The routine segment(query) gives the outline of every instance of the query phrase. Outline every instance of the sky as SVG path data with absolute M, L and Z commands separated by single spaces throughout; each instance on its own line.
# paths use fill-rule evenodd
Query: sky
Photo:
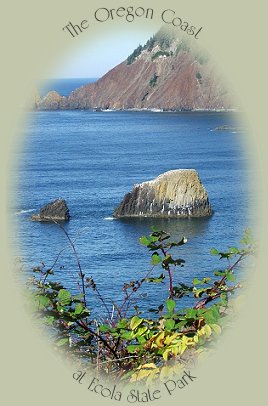
M 77 47 L 74 53 L 73 49 L 57 64 L 56 68 L 49 73 L 50 78 L 98 78 L 102 76 L 111 69 L 126 59 L 140 43 L 142 45 L 155 33 L 155 29 L 145 29 L 138 31 L 132 31 L 116 32 L 110 36 L 105 35 L 101 38 L 94 38 L 94 41 L 87 43 L 84 41 L 78 49 Z

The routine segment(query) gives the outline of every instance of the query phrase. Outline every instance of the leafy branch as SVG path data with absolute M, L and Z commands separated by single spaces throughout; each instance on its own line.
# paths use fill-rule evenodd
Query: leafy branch
M 255 255 L 256 246 L 248 229 L 241 241 L 241 248 L 231 247 L 226 251 L 219 251 L 214 248 L 211 249 L 211 254 L 219 257 L 219 261 L 227 261 L 227 266 L 212 272 L 210 276 L 194 278 L 190 286 L 182 282 L 174 285 L 174 272 L 185 265 L 185 260 L 172 253 L 181 249 L 188 240 L 184 237 L 177 241 L 172 241 L 169 234 L 153 227 L 151 234 L 140 238 L 140 243 L 147 248 L 150 254 L 151 266 L 142 279 L 131 281 L 123 285 L 124 298 L 120 305 L 114 301 L 112 312 L 93 278 L 83 272 L 75 244 L 63 226 L 59 225 L 63 231 L 74 254 L 78 268 L 79 281 L 77 294 L 73 294 L 60 282 L 54 282 L 50 276 L 55 273 L 53 269 L 59 258 L 59 253 L 52 267 L 46 269 L 44 264 L 33 269 L 36 274 L 40 274 L 39 278 L 35 277 L 32 293 L 35 305 L 35 313 L 57 333 L 56 345 L 88 361 L 99 370 L 121 379 L 133 381 L 145 379 L 149 382 L 162 377 L 175 366 L 184 366 L 192 356 L 198 357 L 221 332 L 225 325 L 224 321 L 230 307 L 230 298 L 242 285 L 240 278 L 244 263 L 250 257 Z M 136 304 L 131 311 L 131 302 L 133 297 L 145 283 L 165 284 L 167 278 L 167 290 L 165 303 L 159 303 L 155 298 L 156 308 L 148 308 L 145 317 L 140 317 L 142 313 Z M 89 309 L 86 298 L 87 294 L 86 289 L 91 289 L 96 293 L 103 310 L 108 314 L 101 322 L 94 314 L 94 309 Z M 186 308 L 179 306 L 181 299 L 186 296 L 191 297 L 194 304 Z M 155 274 L 160 266 L 163 272 Z

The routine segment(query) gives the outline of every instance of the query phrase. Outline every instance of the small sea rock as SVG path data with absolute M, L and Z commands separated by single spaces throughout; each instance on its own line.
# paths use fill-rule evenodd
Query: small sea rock
M 45 222 L 54 221 L 68 221 L 70 218 L 70 214 L 69 209 L 65 200 L 63 199 L 56 199 L 56 200 L 47 204 L 41 208 L 39 213 L 37 214 L 33 214 L 30 218 L 34 221 L 41 221 Z
M 238 128 L 233 126 L 226 125 L 223 125 L 216 127 L 212 130 L 215 131 L 238 131 Z

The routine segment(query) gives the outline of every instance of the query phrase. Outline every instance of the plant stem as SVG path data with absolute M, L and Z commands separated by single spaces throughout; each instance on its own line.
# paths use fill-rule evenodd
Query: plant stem
M 169 265 L 167 263 L 166 267 L 167 273 L 168 271 L 169 281 L 169 299 L 173 299 L 174 297 L 173 282 L 172 277 L 172 273 Z M 161 252 L 163 253 L 164 257 L 166 257 L 167 253 L 163 247 L 163 245 L 161 248 Z M 159 240 L 161 243 L 162 244 L 162 240 L 160 238 Z
M 117 310 L 118 312 L 118 316 L 121 317 L 122 311 L 127 302 L 129 303 L 129 300 L 133 294 L 137 292 L 137 291 L 141 286 L 144 281 L 150 274 L 154 268 L 154 265 L 146 274 L 144 278 L 140 281 L 140 285 L 138 286 L 136 290 L 132 290 L 132 292 L 130 294 L 126 293 L 126 295 L 122 304 Z M 126 313 L 128 309 L 129 305 L 128 305 L 124 313 L 124 317 L 126 317 Z
M 103 343 L 106 348 L 112 353 L 117 360 L 119 360 L 118 359 L 117 355 L 115 351 L 102 336 L 95 332 L 91 329 L 84 323 L 81 321 L 76 321 L 77 324 L 82 328 L 87 331 Z
M 197 303 L 194 307 L 194 309 L 199 309 L 204 307 L 205 305 L 213 300 L 217 299 L 224 292 L 219 290 L 218 294 L 217 292 L 221 286 L 222 286 L 227 278 L 227 274 L 225 274 L 220 280 L 218 284 L 213 288 L 212 289 L 211 288 L 210 295 L 205 298 L 204 298 L 197 302 Z M 233 264 L 228 267 L 227 271 L 233 271 L 242 260 L 249 255 L 251 254 L 249 253 L 242 253 L 239 257 Z M 227 292 L 231 292 L 237 288 L 241 286 L 238 284 L 224 291 Z M 214 296 L 211 296 L 211 293 L 216 293 Z
M 62 230 L 66 236 L 74 253 L 78 267 L 79 271 L 79 276 L 81 280 L 84 306 L 87 307 L 85 289 L 85 280 L 84 282 L 85 275 L 82 270 L 82 269 L 78 255 L 74 244 L 68 233 L 63 226 L 59 223 L 55 221 L 53 222 L 58 225 Z

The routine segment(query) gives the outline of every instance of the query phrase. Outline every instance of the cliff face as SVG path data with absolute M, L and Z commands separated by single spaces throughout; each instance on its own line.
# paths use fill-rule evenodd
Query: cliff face
M 197 172 L 193 169 L 179 169 L 170 171 L 160 175 L 156 179 L 138 184 L 134 186 L 131 192 L 126 194 L 123 200 L 113 214 L 116 218 L 125 217 L 173 217 L 177 218 L 184 217 L 193 217 L 210 216 L 212 213 L 212 209 L 208 199 L 208 195 L 200 180 Z
M 154 37 L 150 38 L 144 46 L 140 46 L 123 62 L 111 70 L 96 82 L 77 89 L 71 93 L 69 97 L 62 97 L 55 93 L 49 95 L 38 102 L 37 109 L 87 109 L 95 107 L 106 109 L 156 108 L 166 110 L 219 109 L 228 109 L 234 107 L 229 93 L 225 88 L 209 57 L 197 48 L 196 40 L 183 37 L 178 37 L 178 30 L 168 32 L 161 29 Z

